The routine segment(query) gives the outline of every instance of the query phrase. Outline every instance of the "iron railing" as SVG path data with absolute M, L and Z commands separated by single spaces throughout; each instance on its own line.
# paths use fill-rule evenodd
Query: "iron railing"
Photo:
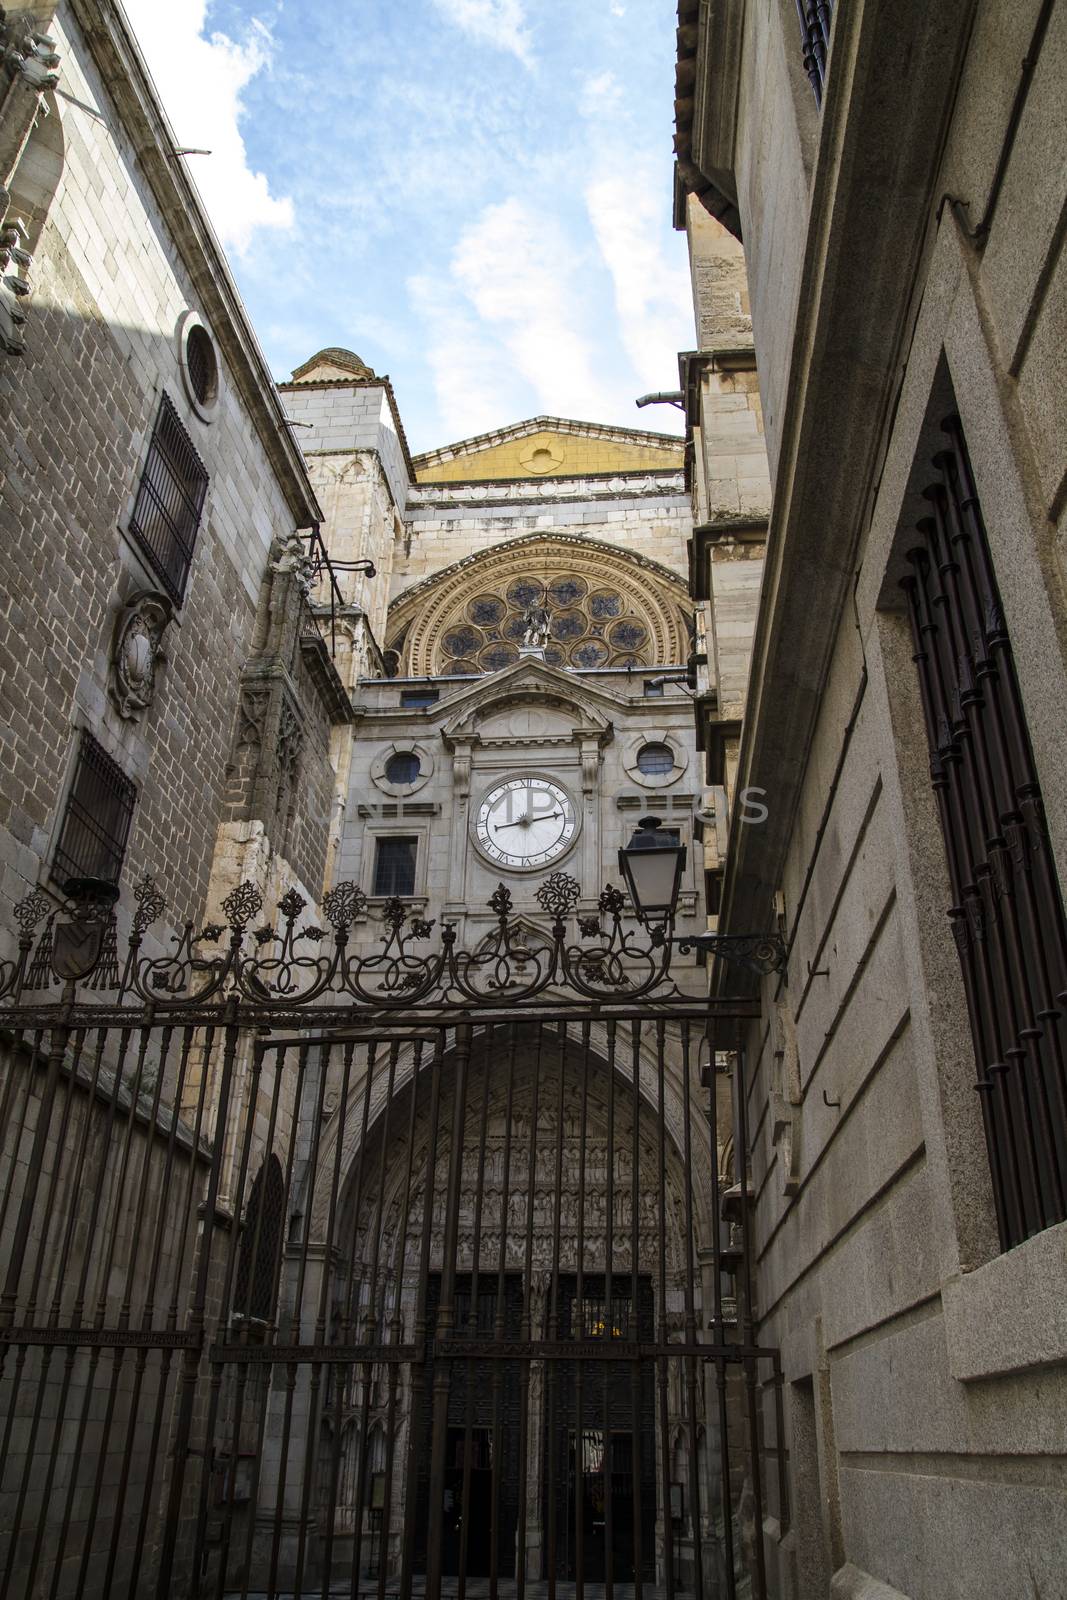
M 541 903 L 553 925 L 542 950 L 514 941 L 506 890 L 493 897 L 500 928 L 489 949 L 411 953 L 432 927 L 388 906 L 378 955 L 347 955 L 352 919 L 366 910 L 349 884 L 323 903 L 334 951 L 304 958 L 328 938 L 287 895 L 274 928 L 249 884 L 227 897 L 227 927 L 185 928 L 162 958 L 140 949 L 165 909 L 155 886 L 141 884 L 125 966 L 90 896 L 53 917 L 34 895 L 20 907 L 20 952 L 4 969 L 0 1021 L 0 1598 L 71 1591 L 92 1600 L 331 1596 L 440 1600 L 486 1580 L 489 1594 L 521 1600 L 528 1588 L 694 1600 L 768 1600 L 761 1536 L 764 1502 L 786 1531 L 781 1364 L 755 1341 L 748 1230 L 739 1262 L 722 1248 L 717 1085 L 697 1068 L 733 1052 L 740 1107 L 747 1102 L 740 1034 L 758 1015 L 758 1002 L 680 996 L 670 980 L 670 942 L 651 945 L 648 970 L 613 890 L 572 949 L 563 926 L 577 904 L 574 882 L 557 875 Z M 750 1203 L 744 1162 L 738 1172 L 743 1218 Z
M 959 418 L 951 415 L 943 425 L 949 446 L 932 460 L 938 475 L 924 491 L 932 513 L 916 524 L 921 542 L 908 553 L 912 573 L 905 581 L 929 741 L 931 773 L 946 848 L 952 896 L 949 915 L 963 973 L 1001 1241 L 1006 1249 L 1067 1215 L 1067 926 L 1015 664 L 976 486 Z
M 833 0 L 796 0 L 801 35 L 804 69 L 811 83 L 817 105 L 821 106 L 829 52 L 833 10 Z

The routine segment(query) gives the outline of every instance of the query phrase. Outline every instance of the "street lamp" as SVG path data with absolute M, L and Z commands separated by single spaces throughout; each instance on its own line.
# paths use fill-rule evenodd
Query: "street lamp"
M 686 848 L 661 830 L 661 819 L 650 816 L 641 819 L 628 845 L 619 850 L 619 865 L 636 915 L 645 926 L 653 925 L 653 944 L 662 941 L 675 915 L 682 873 L 686 859 Z M 707 932 L 688 934 L 676 942 L 681 954 L 696 949 L 744 967 L 755 974 L 786 973 L 787 952 L 780 934 L 723 934 Z M 655 923 L 663 923 L 662 929 L 655 929 Z
M 628 844 L 619 850 L 619 865 L 635 911 L 642 923 L 671 920 L 675 913 L 682 874 L 686 861 L 686 848 L 671 835 L 661 831 L 661 818 L 648 816 L 641 819 Z

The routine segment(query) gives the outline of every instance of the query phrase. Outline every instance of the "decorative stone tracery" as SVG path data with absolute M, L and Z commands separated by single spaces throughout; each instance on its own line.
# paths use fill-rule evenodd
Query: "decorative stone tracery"
M 578 537 L 556 535 L 518 540 L 466 560 L 403 595 L 391 610 L 389 646 L 400 653 L 400 673 L 415 676 L 449 676 L 497 672 L 517 662 L 535 615 L 545 636 L 545 661 L 550 665 L 580 669 L 682 664 L 688 655 L 689 634 L 685 592 L 680 580 L 656 564 Z

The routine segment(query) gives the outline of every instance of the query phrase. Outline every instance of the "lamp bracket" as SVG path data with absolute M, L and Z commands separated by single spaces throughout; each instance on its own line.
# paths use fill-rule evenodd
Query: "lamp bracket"
M 733 934 L 703 933 L 685 937 L 677 943 L 682 955 L 693 949 L 703 951 L 740 966 L 760 976 L 776 973 L 784 974 L 787 966 L 787 951 L 781 934 Z

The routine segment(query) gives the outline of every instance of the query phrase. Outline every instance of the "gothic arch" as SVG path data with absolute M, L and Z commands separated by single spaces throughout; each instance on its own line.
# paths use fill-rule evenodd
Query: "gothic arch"
M 375 1313 L 389 1321 L 400 1245 L 408 1279 L 422 1226 L 429 1126 L 429 1050 L 422 1057 L 416 1142 L 406 1238 L 399 1223 L 406 1178 L 406 1147 L 413 1063 L 410 1046 L 403 1046 L 390 1074 L 380 1054 L 364 1123 L 365 1080 L 351 1085 L 343 1119 L 335 1113 L 320 1145 L 311 1237 L 324 1238 L 327 1217 L 325 1201 L 337 1163 L 336 1138 L 344 1130 L 339 1166 L 342 1196 L 334 1237 L 356 1274 L 355 1283 L 366 1280 L 367 1263 L 376 1257 L 375 1277 L 380 1297 Z M 681 1283 L 689 1234 L 683 1176 L 684 1122 L 681 1100 L 681 1061 L 667 1067 L 664 1079 L 664 1144 L 670 1205 L 665 1215 L 668 1279 Z M 642 1043 L 639 1077 L 640 1189 L 642 1201 L 639 1223 L 641 1259 L 658 1260 L 659 1217 L 644 1216 L 658 1182 L 660 1074 L 654 1052 Z M 691 1110 L 693 1234 L 698 1244 L 710 1234 L 710 1193 L 706 1178 L 710 1156 L 704 1137 L 707 1125 L 694 1103 Z M 604 1098 L 609 1071 L 603 1024 L 590 1029 L 589 1084 L 589 1147 L 603 1144 Z M 632 1142 L 633 1090 L 630 1041 L 619 1040 L 614 1067 L 616 1146 L 621 1150 Z M 476 1140 L 477 1105 L 487 1061 L 495 1049 L 498 1059 L 503 1046 L 480 1027 L 475 1034 L 464 1140 L 464 1172 Z M 544 1070 L 547 1087 L 538 1120 L 537 1188 L 541 1211 L 553 1204 L 542 1168 L 555 1114 L 556 1066 L 552 1056 Z M 618 1262 L 628 1262 L 631 1236 L 630 1172 L 616 1190 Z M 438 1130 L 451 1128 L 454 1082 L 451 1052 L 446 1051 L 442 1065 Z M 514 1149 L 529 1137 L 529 1079 L 519 1072 L 513 1118 L 526 1129 Z M 442 1130 L 437 1146 L 435 1196 L 442 1203 L 450 1134 Z M 524 1205 L 528 1166 L 521 1184 L 511 1189 L 511 1209 L 505 1232 L 512 1234 Z M 482 1219 L 482 1262 L 498 1248 L 501 1218 L 495 1217 L 496 1243 L 488 1242 L 494 1223 L 488 1209 Z M 491 1118 L 503 1112 L 504 1070 L 493 1070 Z M 517 1229 L 515 1251 L 508 1247 L 508 1271 L 521 1267 L 521 1228 Z M 457 1268 L 471 1270 L 471 1240 L 461 1240 Z M 575 1112 L 574 1051 L 568 1059 L 567 1096 Z M 541 1239 L 532 1265 L 541 1271 L 548 1265 Z M 438 1269 L 440 1249 L 435 1230 L 430 1269 Z M 578 1167 L 569 1142 L 565 1170 Z M 594 1250 L 595 1228 L 588 1234 L 587 1249 Z M 361 1127 L 367 1132 L 361 1149 Z
M 276 1294 L 276 1278 L 282 1244 L 285 1198 L 285 1188 L 280 1160 L 272 1153 L 260 1168 L 250 1190 L 242 1227 L 233 1300 L 234 1315 L 265 1323 L 273 1319 Z
M 387 630 L 387 648 L 397 653 L 400 675 L 436 676 L 499 671 L 516 661 L 525 626 L 523 614 L 530 606 L 543 606 L 548 614 L 549 635 L 545 656 L 550 665 L 580 667 L 684 664 L 689 652 L 690 610 L 683 580 L 658 563 L 594 540 L 556 533 L 528 535 L 473 555 L 408 589 L 391 605 Z

